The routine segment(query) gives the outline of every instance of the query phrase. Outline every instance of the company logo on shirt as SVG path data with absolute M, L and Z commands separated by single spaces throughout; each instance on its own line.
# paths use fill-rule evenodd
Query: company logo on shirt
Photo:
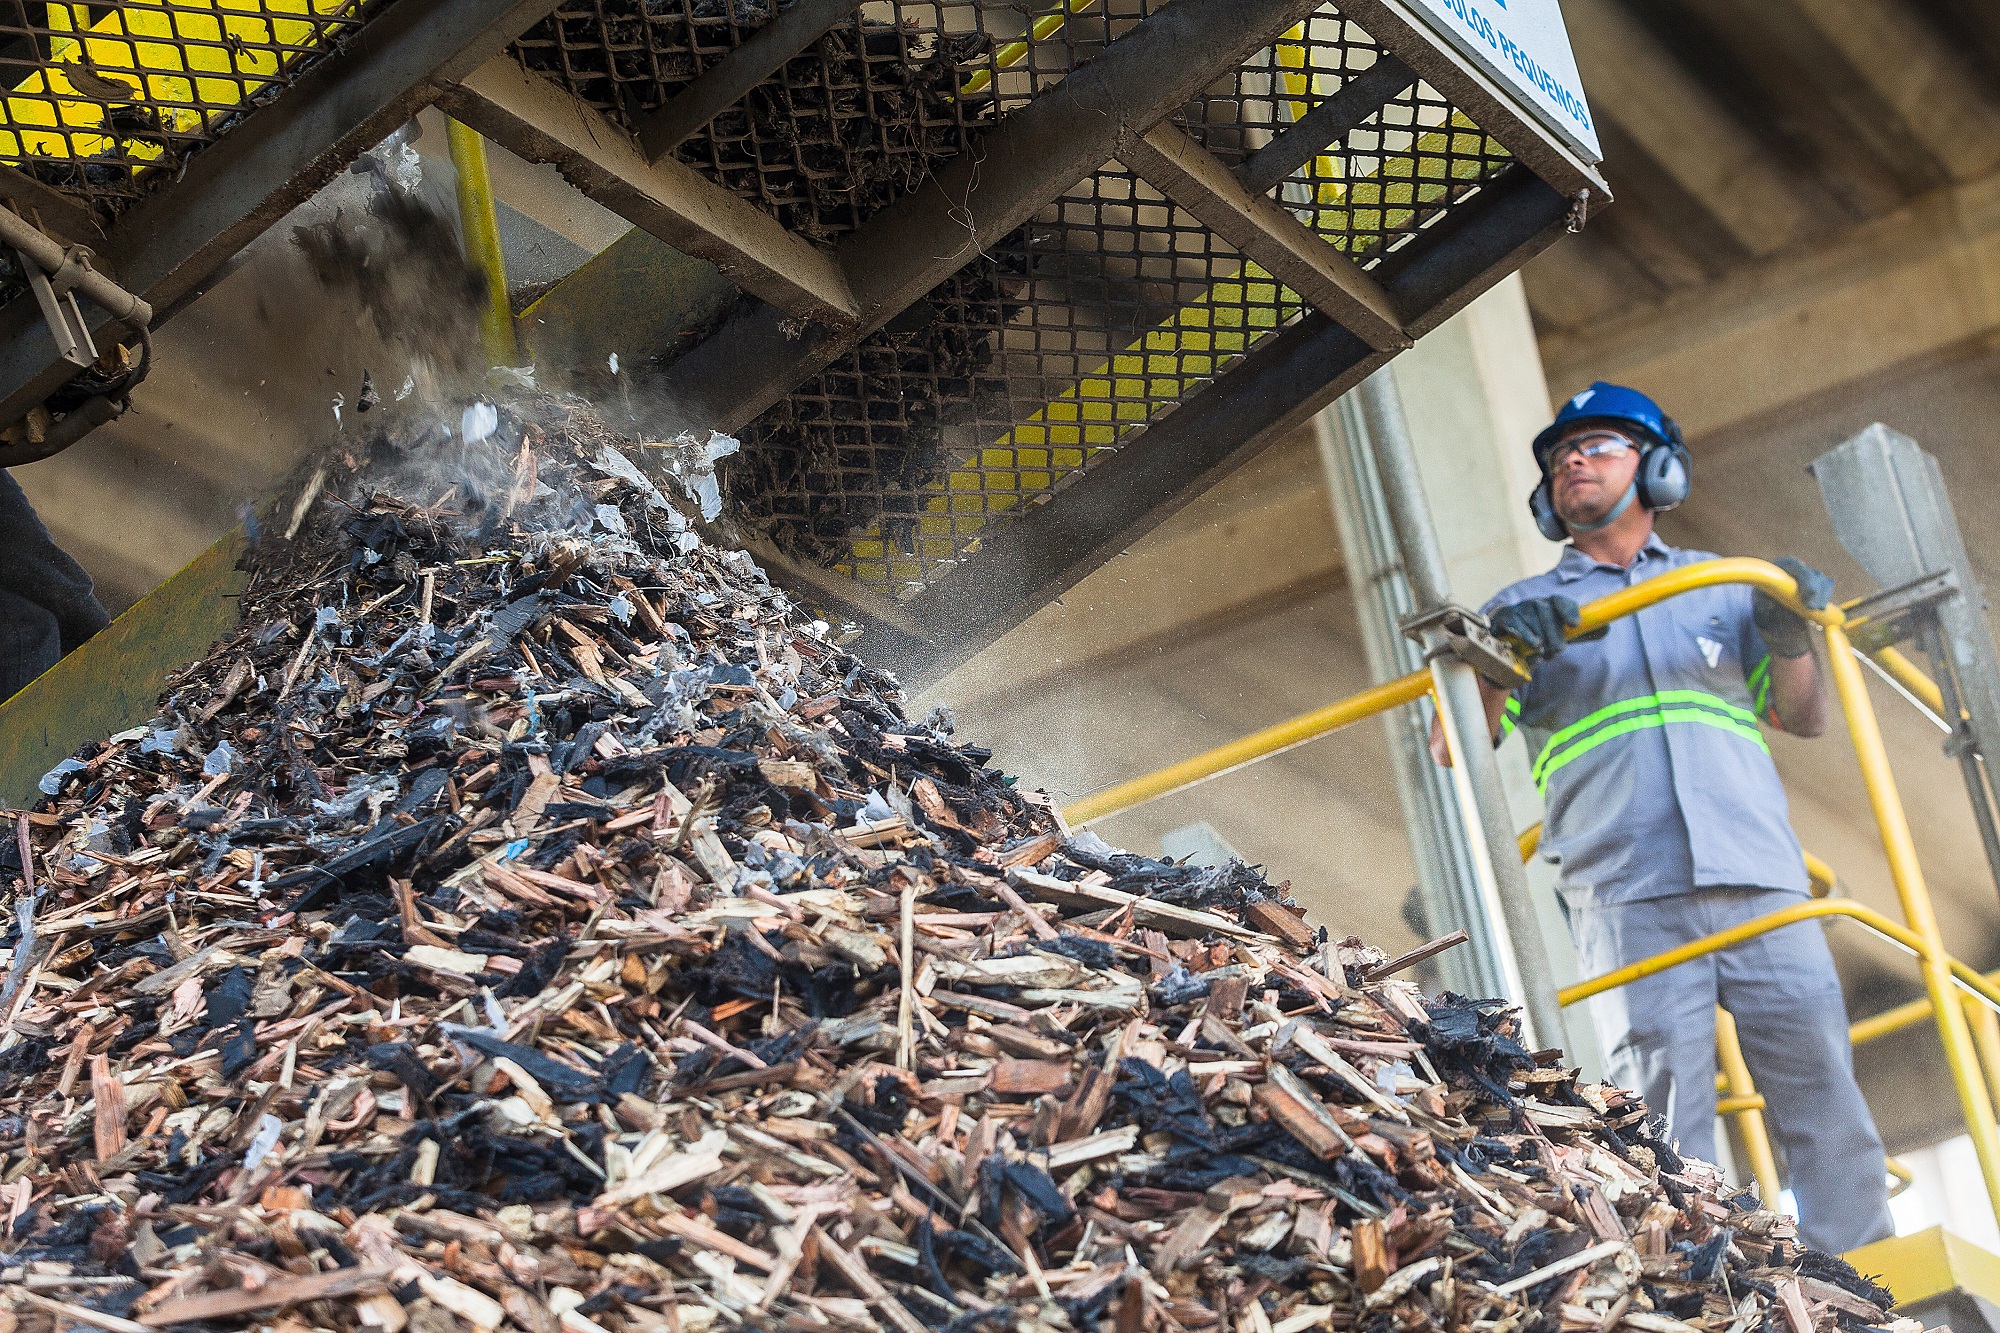
M 1718 666 L 1722 651 L 1722 644 L 1703 635 L 1697 637 L 1696 642 L 1707 665 L 1712 669 Z

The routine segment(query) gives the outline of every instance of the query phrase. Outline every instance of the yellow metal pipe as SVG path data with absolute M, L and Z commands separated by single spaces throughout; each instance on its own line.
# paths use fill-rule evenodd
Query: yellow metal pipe
M 2000 1101 L 2000 1014 L 1971 996 L 1960 996 L 1974 1045 L 1985 1077 L 1989 1097 Z
M 1071 0 L 1063 9 L 1035 20 L 1031 26 L 1029 39 L 1002 44 L 995 52 L 992 68 L 1007 69 L 1016 66 L 1029 54 L 1033 43 L 1046 40 L 1062 29 L 1071 15 L 1080 14 L 1093 6 L 1097 0 Z M 983 69 L 973 73 L 960 88 L 960 96 L 970 95 L 983 90 L 992 83 L 992 69 Z
M 1368 716 L 1411 701 L 1428 691 L 1428 673 L 1417 672 L 1084 798 L 1064 809 L 1065 818 L 1075 826 L 1107 817 L 1289 749 Z M 1723 558 L 1681 567 L 1581 607 L 1581 625 L 1570 633 L 1572 638 L 1683 592 L 1730 583 L 1743 583 L 1762 589 L 1800 613 L 1821 622 L 1841 616 L 1837 609 L 1811 613 L 1797 603 L 1795 580 L 1772 564 L 1752 558 Z M 1524 859 L 1533 849 L 1524 846 Z
M 1887 1173 L 1896 1183 L 1891 1186 L 1888 1193 L 1890 1198 L 1895 1198 L 1914 1183 L 1913 1173 L 1896 1159 L 1889 1158 L 1884 1161 Z
M 492 365 L 514 365 L 519 361 L 518 349 L 484 141 L 478 132 L 452 118 L 447 120 L 448 144 L 454 169 L 463 243 L 468 258 L 486 278 L 488 297 L 481 321 L 482 339 Z
M 1943 717 L 1945 706 L 1940 688 L 1927 674 L 1897 648 L 1892 645 L 1879 649 L 1870 655 L 1875 662 L 1908 691 L 1926 704 L 1935 713 Z
M 1822 625 L 1839 624 L 1843 614 L 1835 607 L 1813 612 L 1798 602 L 1796 583 L 1791 576 L 1767 561 L 1746 557 L 1729 557 L 1699 562 L 1674 569 L 1596 600 L 1580 607 L 1580 624 L 1567 633 L 1573 639 L 1592 632 L 1620 618 L 1685 592 L 1727 584 L 1744 584 L 1767 593 L 1793 611 Z
M 1859 1045 L 1902 1031 L 1926 1021 L 1931 1017 L 1931 1001 L 1927 998 L 1920 998 L 1856 1022 L 1850 1027 L 1850 1042 Z M 1977 995 L 1986 993 L 1968 983 L 1959 970 L 1961 965 L 1955 965 L 1953 971 L 1961 989 Z M 1984 979 L 1990 989 L 2000 992 L 2000 970 L 1986 974 Z
M 1943 1048 L 1996 1217 L 2000 1217 L 2000 1131 L 1965 1014 L 1952 993 L 1953 974 L 1879 728 L 1847 635 L 1839 624 L 1828 621 L 1824 626 L 1832 675 L 1906 921 L 1922 942 L 1921 967 Z
M 1837 886 L 1837 874 L 1829 864 L 1808 851 L 1802 851 L 1805 866 L 1815 898 L 1829 896 Z M 1536 822 L 1523 831 L 1517 839 L 1521 857 L 1524 862 L 1533 856 L 1538 848 L 1543 829 L 1542 822 Z
M 1924 941 L 1915 931 L 1849 899 L 1814 899 L 1762 916 L 1593 978 L 1580 981 L 1558 992 L 1558 1000 L 1565 1007 L 1800 921 L 1827 918 L 1847 918 L 1918 957 L 1925 952 Z M 1991 980 L 1947 955 L 1948 971 L 1958 987 L 1983 997 L 1988 1004 L 2000 1009 L 2000 974 Z
M 1850 1028 L 1850 1043 L 1860 1045 L 1906 1029 L 1928 1020 L 1931 1015 L 1931 1002 L 1927 997 L 1900 1005 L 1852 1024 Z
M 1063 809 L 1064 818 L 1074 828 L 1186 788 L 1311 741 L 1336 729 L 1418 699 L 1430 690 L 1430 672 L 1419 671 L 1356 694 L 1315 711 L 1265 729 L 1154 772 L 1088 796 Z
M 1726 1009 L 1718 1007 L 1716 1011 L 1716 1037 L 1718 1064 L 1729 1095 L 1718 1104 L 1718 1114 L 1733 1114 L 1750 1172 L 1767 1207 L 1775 1207 L 1781 1190 L 1780 1179 L 1764 1116 L 1764 1099 L 1756 1090 L 1741 1048 L 1736 1022 Z

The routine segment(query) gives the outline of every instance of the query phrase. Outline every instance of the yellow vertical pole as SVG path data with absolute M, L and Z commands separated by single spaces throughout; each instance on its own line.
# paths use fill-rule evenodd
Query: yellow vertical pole
M 1762 1110 L 1753 1106 L 1733 1113 L 1735 1126 L 1742 1141 L 1752 1177 L 1767 1208 L 1776 1208 L 1781 1186 L 1777 1165 Z M 1717 1007 L 1716 1012 L 1716 1033 L 1718 1061 L 1728 1095 L 1733 1098 L 1755 1097 L 1756 1089 L 1742 1052 L 1735 1020 L 1725 1008 Z
M 482 338 L 492 365 L 513 365 L 519 362 L 518 349 L 484 141 L 476 131 L 452 118 L 447 121 L 450 154 L 456 175 L 462 237 L 468 259 L 477 266 L 487 279 L 488 301 L 482 316 Z
M 1826 625 L 1825 634 L 1832 675 L 1907 925 L 1922 940 L 1921 969 L 1948 1065 L 1996 1218 L 2000 1218 L 2000 1131 L 1965 1012 L 1952 985 L 1949 961 L 1872 705 L 1846 633 L 1838 625 Z
M 2000 1017 L 1985 1003 L 1973 995 L 1963 995 L 1963 1004 L 1990 1095 L 1996 1102 L 2000 1102 Z

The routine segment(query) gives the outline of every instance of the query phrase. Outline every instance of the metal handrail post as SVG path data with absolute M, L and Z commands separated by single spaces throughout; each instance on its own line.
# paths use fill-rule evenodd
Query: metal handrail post
M 1726 1092 L 1732 1100 L 1751 1099 L 1756 1103 L 1732 1112 L 1751 1174 L 1767 1207 L 1775 1207 L 1781 1190 L 1780 1178 L 1760 1099 L 1741 1048 L 1736 1021 L 1727 1010 L 1719 1006 L 1716 1010 L 1716 1037 L 1718 1064 Z
M 1985 1075 L 1989 1096 L 2000 1102 L 2000 1014 L 1973 996 L 1960 994 L 1974 1044 Z
M 1453 763 L 1453 780 L 1482 893 L 1500 947 L 1497 951 L 1535 1043 L 1560 1044 L 1564 1032 L 1550 964 L 1515 842 L 1515 831 L 1491 740 L 1477 673 L 1448 650 L 1441 631 L 1432 630 L 1424 642 L 1445 737 Z M 1365 379 L 1357 391 L 1376 456 L 1377 466 L 1418 615 L 1442 609 L 1452 600 L 1449 580 L 1424 491 L 1413 444 L 1392 373 L 1386 368 Z
M 1850 640 L 1841 625 L 1828 623 L 1824 627 L 1832 675 L 1906 922 L 1924 944 L 1920 958 L 1925 985 L 1964 1116 L 1995 1213 L 2000 1216 L 2000 1132 L 1978 1054 L 1962 1008 L 1953 992 L 1951 966 L 1882 738 Z
M 455 173 L 462 237 L 468 259 L 480 270 L 487 283 L 487 299 L 481 314 L 481 334 L 492 365 L 510 366 L 519 361 L 519 349 L 511 305 L 484 140 L 477 131 L 454 119 L 447 119 L 447 141 Z

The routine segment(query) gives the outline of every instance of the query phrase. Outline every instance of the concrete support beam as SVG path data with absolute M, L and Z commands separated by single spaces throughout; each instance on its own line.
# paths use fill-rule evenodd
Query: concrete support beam
M 1552 567 L 1560 551 L 1536 530 L 1524 500 L 1539 476 L 1528 443 L 1550 418 L 1552 410 L 1522 280 L 1518 274 L 1502 281 L 1392 364 L 1451 586 L 1460 600 L 1475 606 L 1503 586 Z M 1579 979 L 1575 956 L 1553 896 L 1553 869 L 1538 861 L 1528 867 L 1536 920 L 1558 986 Z M 1541 798 L 1529 774 L 1528 759 L 1518 733 L 1498 753 L 1508 808 L 1520 828 L 1541 819 Z M 1596 1068 L 1602 1065 L 1586 1010 L 1568 1011 L 1562 1037 L 1544 1034 L 1543 1041 L 1562 1040 L 1572 1059 Z
M 1249 191 L 1222 162 L 1170 122 L 1162 122 L 1120 149 L 1124 163 L 1174 203 L 1186 209 L 1252 261 L 1378 350 L 1399 350 L 1412 345 L 1389 296 L 1373 278 L 1269 197 Z
M 1757 9 L 1791 10 L 1838 58 L 1819 67 L 1831 83 L 1850 83 L 1867 89 L 1895 127 L 1937 161 L 1950 181 L 1971 181 L 2000 166 L 2000 107 L 1991 95 L 1991 80 L 1982 82 L 1968 64 L 1912 8 L 1896 0 L 1784 0 L 1782 5 L 1748 6 Z
M 860 6 L 860 0 L 803 0 L 782 11 L 640 124 L 636 135 L 641 149 L 649 161 L 659 161 L 811 45 Z
M 1541 347 L 1555 393 L 1565 395 L 1599 377 L 1635 384 L 1675 405 L 1676 416 L 1693 435 L 1712 431 L 2000 331 L 2000 175 L 1936 192 L 1887 217 L 1853 228 L 1839 243 L 1759 266 L 1623 318 L 1545 337 Z
M 1948 182 L 1942 169 L 1822 35 L 1788 0 L 1746 5 L 1734 0 L 1679 0 L 1694 28 L 1688 43 L 1698 49 L 1712 49 L 1728 71 L 1755 70 L 1756 124 L 1813 167 L 1817 182 L 1850 218 L 1875 217 L 1894 209 L 1911 196 Z
M 582 192 L 681 252 L 710 261 L 735 283 L 795 319 L 809 319 L 835 328 L 851 326 L 859 315 L 856 299 L 837 259 L 789 232 L 770 215 L 670 157 L 651 164 L 629 136 L 567 90 L 503 57 L 488 62 L 438 98 L 443 109 L 528 161 L 552 165 Z
M 1562 12 L 1599 121 L 1613 122 L 1692 201 L 1748 255 L 1765 256 L 1781 250 L 1813 229 L 1809 211 L 1788 186 L 1785 168 L 1746 127 L 1729 115 L 1616 0 L 1569 0 Z
M 1538 328 L 1545 334 L 1568 330 L 1603 320 L 1625 309 L 1638 295 L 1650 293 L 1651 283 L 1627 253 L 1606 241 L 1596 220 L 1582 233 L 1550 248 L 1523 270 L 1529 304 Z

